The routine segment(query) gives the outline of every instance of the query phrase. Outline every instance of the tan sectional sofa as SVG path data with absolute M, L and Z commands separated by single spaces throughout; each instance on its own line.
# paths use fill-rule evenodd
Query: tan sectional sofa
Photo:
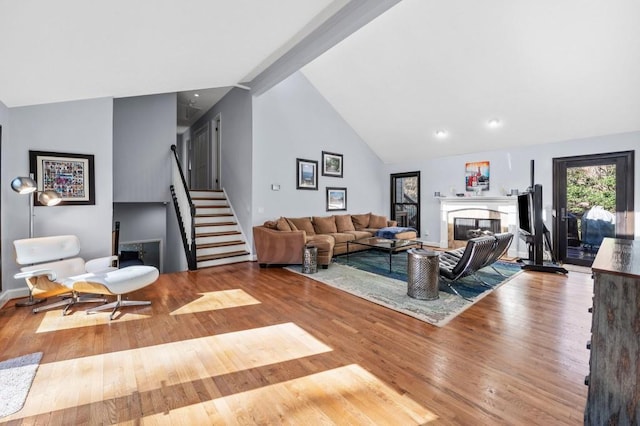
M 347 242 L 373 236 L 380 228 L 397 226 L 397 222 L 388 220 L 386 216 L 377 215 L 370 213 L 365 214 L 348 214 L 317 217 L 286 218 L 282 217 L 275 221 L 267 221 L 262 225 L 253 227 L 253 236 L 259 265 L 263 267 L 268 265 L 301 264 L 303 248 L 307 245 L 312 245 L 318 248 L 318 264 L 327 267 L 333 256 L 347 253 Z M 409 239 L 416 238 L 416 234 L 413 230 L 395 235 L 400 239 Z M 366 246 L 351 245 L 350 250 L 365 250 Z

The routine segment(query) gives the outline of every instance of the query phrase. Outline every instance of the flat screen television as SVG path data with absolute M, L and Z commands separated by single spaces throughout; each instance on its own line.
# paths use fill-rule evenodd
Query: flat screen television
M 531 193 L 527 193 L 518 195 L 518 206 L 519 228 L 525 233 L 529 235 L 533 235 L 533 217 L 532 212 L 533 202 Z

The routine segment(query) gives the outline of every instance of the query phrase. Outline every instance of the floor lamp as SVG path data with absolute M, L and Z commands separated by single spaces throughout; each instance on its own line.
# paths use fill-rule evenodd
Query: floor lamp
M 52 190 L 41 191 L 37 191 L 37 185 L 32 174 L 28 177 L 17 177 L 12 180 L 11 187 L 14 191 L 20 194 L 25 194 L 29 195 L 29 238 L 33 238 L 34 230 L 34 218 L 35 214 L 34 210 L 34 198 L 33 193 L 38 193 L 38 201 L 45 206 L 54 206 L 60 203 L 62 200 L 58 193 Z M 31 306 L 46 301 L 46 299 L 34 298 L 30 287 L 29 290 L 29 297 L 24 301 L 18 302 L 14 305 L 18 307 Z

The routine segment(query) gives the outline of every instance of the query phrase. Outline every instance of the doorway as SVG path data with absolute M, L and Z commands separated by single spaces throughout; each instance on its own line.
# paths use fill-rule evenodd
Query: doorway
M 190 189 L 201 190 L 211 189 L 211 170 L 210 163 L 211 143 L 209 123 L 207 122 L 195 131 L 191 141 L 192 146 L 190 152 L 191 156 L 190 161 L 191 166 Z
M 391 220 L 396 220 L 399 226 L 416 228 L 418 237 L 420 234 L 420 171 L 400 173 L 390 175 L 391 181 L 390 193 L 391 195 L 391 207 L 390 216 Z
M 553 176 L 554 244 L 559 262 L 591 267 L 603 238 L 608 237 L 627 239 L 634 239 L 633 213 L 634 209 L 634 151 L 557 158 L 553 159 Z

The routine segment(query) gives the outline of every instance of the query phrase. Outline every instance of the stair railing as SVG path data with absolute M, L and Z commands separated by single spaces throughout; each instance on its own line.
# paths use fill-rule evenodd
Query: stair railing
M 191 198 L 183 170 L 178 157 L 176 145 L 171 145 L 172 156 L 172 182 L 170 189 L 177 217 L 189 270 L 197 270 L 196 246 L 195 223 L 196 208 Z

